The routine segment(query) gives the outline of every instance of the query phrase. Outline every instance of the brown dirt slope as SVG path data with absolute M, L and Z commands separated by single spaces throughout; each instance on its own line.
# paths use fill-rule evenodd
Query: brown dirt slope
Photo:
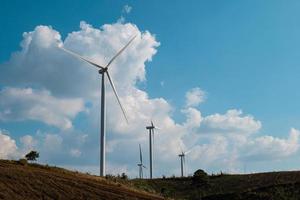
M 0 160 L 0 199 L 15 200 L 38 200 L 43 199 L 47 200 L 80 199 L 114 200 L 123 199 L 159 200 L 164 198 L 159 196 L 134 189 L 122 184 L 109 181 L 103 178 L 69 171 L 64 169 L 33 164 L 23 165 L 16 161 Z

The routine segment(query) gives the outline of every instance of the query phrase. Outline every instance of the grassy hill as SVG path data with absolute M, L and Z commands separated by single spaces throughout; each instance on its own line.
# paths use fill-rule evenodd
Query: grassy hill
M 207 176 L 207 184 L 201 184 L 191 177 L 181 178 L 147 179 L 141 180 L 137 179 L 131 180 L 123 180 L 112 176 L 105 178 L 90 175 L 71 171 L 60 168 L 46 166 L 35 164 L 26 164 L 15 161 L 0 160 L 0 199 L 28 200 L 43 199 L 51 200 L 76 199 L 106 199 L 104 200 L 121 199 L 161 200 L 165 198 L 155 194 L 161 194 L 166 197 L 174 199 L 188 199 L 192 200 L 196 199 L 209 200 L 296 200 L 300 199 L 300 171 L 288 172 L 278 172 L 262 173 L 242 175 L 227 175 Z
M 159 200 L 163 199 L 162 197 L 143 191 L 134 188 L 128 185 L 108 180 L 107 179 L 80 173 L 72 172 L 61 168 L 44 166 L 36 164 L 21 164 L 20 162 L 14 161 L 0 160 L 0 199 L 15 200 L 39 200 L 43 199 L 47 200 L 80 199 L 114 200 L 123 199 L 128 199 Z
M 208 177 L 209 181 L 207 185 L 200 185 L 193 181 L 192 177 L 186 178 L 171 178 L 147 180 L 132 180 L 135 186 L 142 189 L 151 191 L 162 192 L 165 196 L 176 199 L 188 199 L 195 200 L 193 199 L 212 200 L 300 200 L 300 171 L 295 171 L 293 172 L 278 172 L 262 173 L 242 175 L 228 175 L 210 176 Z

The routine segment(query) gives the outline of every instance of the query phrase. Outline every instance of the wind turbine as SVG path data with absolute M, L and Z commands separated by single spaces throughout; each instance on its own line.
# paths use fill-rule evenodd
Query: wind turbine
M 105 150 L 106 122 L 106 118 L 105 91 L 105 75 L 106 75 L 112 88 L 120 107 L 125 118 L 127 123 L 128 123 L 128 121 L 125 110 L 122 105 L 113 82 L 108 71 L 108 68 L 113 62 L 129 45 L 135 38 L 137 36 L 133 36 L 130 40 L 123 48 L 119 50 L 105 66 L 100 65 L 95 62 L 76 53 L 67 49 L 60 47 L 61 49 L 70 54 L 76 57 L 81 60 L 82 60 L 99 69 L 99 74 L 102 75 L 101 86 L 101 109 L 100 130 L 100 176 L 105 176 Z
M 140 159 L 140 163 L 136 165 L 140 166 L 139 167 L 139 178 L 142 179 L 143 177 L 143 168 L 147 168 L 143 165 L 142 154 L 141 146 L 139 143 L 139 147 Z
M 149 152 L 150 164 L 149 168 L 150 168 L 149 172 L 150 170 L 150 179 L 152 179 L 153 169 L 153 151 L 154 135 L 154 129 L 160 129 L 156 127 L 155 127 L 153 123 L 153 121 L 151 121 L 151 125 L 150 126 L 146 126 L 146 129 L 149 130 Z
M 184 177 L 184 170 L 186 167 L 185 157 L 189 152 L 190 154 L 191 150 L 184 152 L 182 149 L 181 152 L 178 156 L 180 157 L 181 165 L 181 177 Z

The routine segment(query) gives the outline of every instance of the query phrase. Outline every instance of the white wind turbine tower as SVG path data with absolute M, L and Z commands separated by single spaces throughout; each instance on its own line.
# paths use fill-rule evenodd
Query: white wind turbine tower
M 184 152 L 182 149 L 181 152 L 178 156 L 180 157 L 181 165 L 181 177 L 184 177 L 184 172 L 186 168 L 185 156 L 189 153 L 191 152 L 191 150 Z
M 140 163 L 136 165 L 140 166 L 139 167 L 139 178 L 142 179 L 143 177 L 143 168 L 147 168 L 143 165 L 142 153 L 141 146 L 139 143 L 139 149 L 140 159 Z
M 149 166 L 150 170 L 149 169 L 150 173 L 150 179 L 152 179 L 153 171 L 153 151 L 154 135 L 154 129 L 160 129 L 156 127 L 155 127 L 153 123 L 153 121 L 151 121 L 151 125 L 150 126 L 146 126 L 146 129 L 149 130 L 149 154 L 150 162 Z
M 128 124 L 128 120 L 124 109 L 121 103 L 115 87 L 113 82 L 108 71 L 108 68 L 113 62 L 129 45 L 135 38 L 137 36 L 134 36 L 124 47 L 117 52 L 115 56 L 113 56 L 111 60 L 104 66 L 100 65 L 95 62 L 76 53 L 61 47 L 60 48 L 66 52 L 90 64 L 99 69 L 99 74 L 102 75 L 101 88 L 101 109 L 100 130 L 100 176 L 105 176 L 105 150 L 106 122 L 106 118 L 105 91 L 105 75 L 106 75 L 112 88 L 118 102 L 125 118 Z

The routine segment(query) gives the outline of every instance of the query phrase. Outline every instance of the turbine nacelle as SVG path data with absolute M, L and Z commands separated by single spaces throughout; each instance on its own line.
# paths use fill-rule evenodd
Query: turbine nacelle
M 146 127 L 147 130 L 152 129 L 150 130 L 155 129 L 159 130 L 161 129 L 155 126 L 154 125 L 153 121 L 151 119 L 151 125 L 150 126 L 146 126 Z
M 99 74 L 100 74 L 102 75 L 108 71 L 108 68 L 100 68 L 102 69 L 98 70 Z
M 146 126 L 147 131 L 148 130 L 151 129 L 155 129 L 155 127 L 153 126 Z
M 180 157 L 184 157 L 186 155 L 183 153 L 178 155 Z

